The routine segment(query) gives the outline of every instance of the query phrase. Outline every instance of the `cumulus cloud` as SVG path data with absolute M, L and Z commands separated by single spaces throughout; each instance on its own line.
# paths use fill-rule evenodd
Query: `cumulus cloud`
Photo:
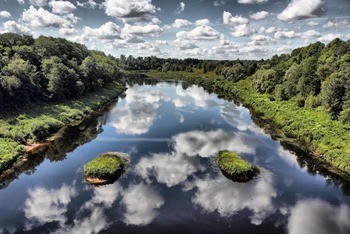
M 24 22 L 28 23 L 31 27 L 40 28 L 52 27 L 59 28 L 71 28 L 72 26 L 69 20 L 66 19 L 60 16 L 54 14 L 40 7 L 40 8 L 36 9 L 35 7 L 31 6 L 30 7 L 30 8 L 24 11 L 21 18 Z
M 5 29 L 4 32 L 9 32 L 18 34 L 22 34 L 27 35 L 31 34 L 31 32 L 29 28 L 18 23 L 14 21 L 7 21 L 3 23 L 4 29 Z
M 256 20 L 260 20 L 266 18 L 269 14 L 269 12 L 265 11 L 259 11 L 261 12 L 257 12 L 255 13 L 250 15 L 250 18 Z
M 155 190 L 151 187 L 142 183 L 137 185 L 132 185 L 126 190 L 123 193 L 122 203 L 126 207 L 126 211 L 124 214 L 124 222 L 128 224 L 135 225 L 146 225 L 152 222 L 156 218 L 158 214 L 157 209 L 161 207 L 164 203 L 164 200 L 160 194 Z
M 245 4 L 250 4 L 261 3 L 268 2 L 268 0 L 238 0 L 238 3 Z
M 72 12 L 76 9 L 76 6 L 70 2 L 68 1 L 50 1 L 49 4 L 52 9 L 53 13 L 64 14 L 68 14 Z
M 193 24 L 189 21 L 184 19 L 176 19 L 173 24 L 170 25 L 174 28 L 183 28 L 191 25 Z
M 275 32 L 274 36 L 276 40 L 277 39 L 290 38 L 294 38 L 296 35 L 295 31 L 291 30 L 289 31 L 279 31 Z
M 315 234 L 319 234 L 336 233 L 343 234 L 350 233 L 350 225 L 349 221 L 350 213 L 350 208 L 346 205 L 334 206 L 322 200 L 318 199 L 306 199 L 298 202 L 295 207 L 291 209 L 291 214 L 288 221 L 288 230 L 290 234 L 304 233 Z
M 203 179 L 197 179 L 193 184 L 189 184 L 189 189 L 193 188 L 196 189 L 196 193 L 192 198 L 192 202 L 196 205 L 200 206 L 204 211 L 209 212 L 217 211 L 221 216 L 226 217 L 232 216 L 236 213 L 245 209 L 249 209 L 252 213 L 250 217 L 251 223 L 259 226 L 265 218 L 274 213 L 275 209 L 272 203 L 272 199 L 276 197 L 277 195 L 276 191 L 273 186 L 273 180 L 271 175 L 264 171 L 261 177 L 248 183 L 236 183 L 229 180 L 220 173 L 216 178 L 212 179 L 207 178 Z
M 277 18 L 284 21 L 296 20 L 306 18 L 314 17 L 323 13 L 323 9 L 324 1 L 322 0 L 292 0 L 288 5 L 281 13 L 277 15 Z
M 209 26 L 210 24 L 210 20 L 205 18 L 205 19 L 196 20 L 195 23 L 196 26 Z
M 186 4 L 184 2 L 180 2 L 178 6 L 177 7 L 176 11 L 173 13 L 177 14 L 181 14 L 185 9 Z
M 350 34 L 343 34 L 339 33 L 333 34 L 335 33 L 331 33 L 324 35 L 318 38 L 319 41 L 328 42 L 329 42 L 337 38 L 348 39 L 350 39 Z
M 197 26 L 197 27 L 190 31 L 181 31 L 176 34 L 176 37 L 179 38 L 193 40 L 214 40 L 219 38 L 220 37 L 220 33 L 211 27 L 209 26 Z
M 223 14 L 223 24 L 229 26 L 232 30 L 231 34 L 236 37 L 240 37 L 247 36 L 250 34 L 249 21 L 250 20 L 246 18 L 239 15 L 234 16 L 229 12 L 224 11 Z
M 89 0 L 86 2 L 81 2 L 77 1 L 77 6 L 91 9 L 95 9 L 97 7 L 101 5 L 97 3 L 93 0 Z
M 93 37 L 98 39 L 107 40 L 121 39 L 121 31 L 120 27 L 116 24 L 112 22 L 108 22 L 97 28 L 94 29 L 89 27 L 84 27 L 82 37 L 84 40 L 89 38 Z
M 324 28 L 330 28 L 334 29 L 334 28 L 338 29 L 342 28 L 346 28 L 350 26 L 350 21 L 346 19 L 342 20 L 332 19 L 330 20 L 326 23 L 326 24 L 321 27 Z
M 163 29 L 157 25 L 153 24 L 135 25 L 125 24 L 124 28 L 122 30 L 123 34 L 129 34 L 143 36 L 147 35 L 148 36 L 158 36 L 162 31 L 163 33 Z
M 47 0 L 30 0 L 30 3 L 31 5 L 40 7 L 48 5 L 47 4 Z
M 105 13 L 109 16 L 113 16 L 113 17 L 125 20 L 142 20 L 146 18 L 150 15 L 155 13 L 156 12 L 156 8 L 151 2 L 151 0 L 117 0 L 119 1 L 111 0 L 104 0 L 103 4 L 105 8 Z
M 298 33 L 298 36 L 303 39 L 310 39 L 320 37 L 321 35 L 320 33 L 314 30 L 309 30 L 307 31 L 302 33 Z
M 0 11 L 0 18 L 10 18 L 11 16 L 11 14 L 9 12 L 5 11 Z

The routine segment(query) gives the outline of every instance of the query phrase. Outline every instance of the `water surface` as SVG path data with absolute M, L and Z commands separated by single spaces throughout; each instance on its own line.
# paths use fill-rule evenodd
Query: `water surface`
M 321 175 L 316 168 L 283 147 L 253 123 L 249 111 L 245 108 L 208 93 L 198 86 L 185 87 L 180 83 L 159 83 L 155 85 L 138 84 L 130 86 L 125 95 L 112 109 L 103 114 L 85 122 L 76 128 L 69 130 L 61 141 L 55 142 L 55 146 L 39 158 L 38 165 L 32 165 L 15 180 L 5 182 L 0 192 L 0 233 L 202 233 L 350 233 L 350 202 L 347 184 L 326 174 Z M 98 155 L 108 151 L 121 151 L 131 155 L 131 165 L 123 176 L 113 184 L 99 187 L 94 187 L 84 182 L 82 169 L 84 164 Z M 214 157 L 217 152 L 224 149 L 235 151 L 251 162 L 259 166 L 261 170 L 260 176 L 248 183 L 233 182 L 222 175 L 214 162 Z

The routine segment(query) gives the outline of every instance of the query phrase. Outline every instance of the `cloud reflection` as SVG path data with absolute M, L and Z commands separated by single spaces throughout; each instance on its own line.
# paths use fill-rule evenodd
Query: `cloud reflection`
M 58 189 L 48 189 L 40 187 L 37 187 L 28 191 L 29 197 L 25 201 L 24 213 L 26 218 L 29 219 L 29 223 L 26 224 L 28 230 L 32 228 L 32 227 L 52 222 L 58 222 L 62 225 L 66 220 L 65 214 L 67 210 L 67 206 L 70 202 L 73 197 L 77 196 L 77 192 L 72 186 L 63 185 Z
M 123 192 L 122 204 L 126 206 L 126 211 L 124 214 L 124 222 L 128 224 L 137 225 L 146 225 L 150 223 L 157 217 L 158 213 L 156 209 L 161 207 L 164 203 L 164 200 L 160 194 L 155 190 L 151 187 L 142 183 L 130 186 L 127 190 Z
M 228 217 L 244 209 L 248 209 L 253 213 L 250 218 L 252 224 L 260 225 L 266 217 L 273 213 L 275 209 L 272 203 L 272 199 L 276 197 L 277 193 L 272 184 L 272 176 L 268 172 L 264 171 L 261 177 L 251 181 L 250 183 L 236 183 L 229 180 L 220 173 L 215 179 L 198 179 L 187 185 L 187 189 L 195 188 L 197 191 L 191 201 L 196 205 L 198 205 L 208 212 L 218 211 L 221 216 Z
M 114 128 L 120 133 L 132 135 L 139 135 L 147 133 L 153 124 L 156 119 L 157 115 L 157 110 L 159 109 L 162 100 L 167 100 L 160 91 L 152 90 L 146 91 L 142 86 L 136 85 L 132 87 L 129 87 L 126 93 L 125 103 L 118 107 L 111 110 L 109 117 L 111 123 Z
M 329 233 L 346 234 L 350 233 L 350 224 L 349 220 L 350 216 L 350 208 L 346 205 L 334 206 L 322 200 L 318 199 L 307 199 L 298 202 L 294 208 L 292 208 L 290 217 L 288 223 L 288 232 L 291 234 L 307 233 L 310 234 L 327 234 Z

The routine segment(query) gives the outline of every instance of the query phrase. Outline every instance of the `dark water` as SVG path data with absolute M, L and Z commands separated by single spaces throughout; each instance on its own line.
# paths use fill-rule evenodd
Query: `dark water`
M 334 178 L 330 175 L 318 173 L 317 167 L 308 164 L 302 159 L 285 149 L 253 123 L 248 110 L 243 107 L 221 99 L 197 86 L 192 86 L 184 90 L 181 84 L 160 83 L 154 86 L 148 85 L 135 85 L 127 90 L 126 97 L 120 100 L 112 109 L 72 130 L 67 130 L 66 136 L 40 158 L 36 164 L 25 167 L 26 172 L 5 182 L 0 192 L 0 233 L 99 233 L 282 233 L 350 233 L 350 199 L 346 182 Z M 82 170 L 84 164 L 101 153 L 108 151 L 121 151 L 131 154 L 131 165 L 123 176 L 114 184 L 96 188 L 84 182 Z M 246 159 L 259 166 L 262 172 L 259 177 L 248 183 L 239 183 L 233 182 L 224 177 L 215 165 L 213 158 L 216 152 L 223 149 L 233 150 L 239 153 Z

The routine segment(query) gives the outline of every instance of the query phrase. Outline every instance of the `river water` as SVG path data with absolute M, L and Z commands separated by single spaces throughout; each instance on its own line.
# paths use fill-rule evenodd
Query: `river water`
M 187 87 L 180 83 L 159 83 L 155 85 L 136 84 L 129 87 L 125 95 L 111 109 L 80 125 L 67 131 L 64 138 L 33 163 L 26 166 L 23 172 L 3 183 L 0 192 L 0 233 L 220 233 L 350 233 L 350 207 L 349 186 L 347 182 L 320 171 L 306 160 L 283 148 L 280 143 L 274 140 L 253 122 L 248 109 L 217 97 L 196 86 Z M 94 187 L 86 183 L 83 176 L 83 165 L 100 154 L 109 151 L 121 151 L 131 155 L 131 163 L 124 175 L 111 185 Z M 215 164 L 214 157 L 219 150 L 232 150 L 260 168 L 262 174 L 248 183 L 238 183 L 225 178 Z

